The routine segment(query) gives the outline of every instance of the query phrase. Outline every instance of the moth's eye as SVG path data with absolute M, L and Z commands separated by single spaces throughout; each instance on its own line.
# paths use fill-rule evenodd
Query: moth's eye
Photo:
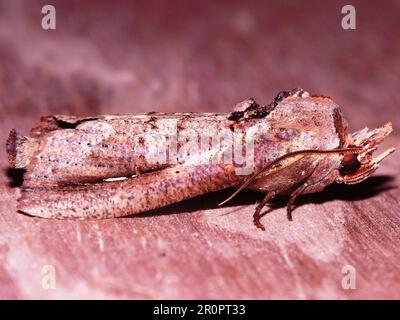
M 347 174 L 352 173 L 356 171 L 361 167 L 361 163 L 358 161 L 357 154 L 351 154 L 345 154 L 341 162 L 341 168 L 340 170 L 341 174 Z

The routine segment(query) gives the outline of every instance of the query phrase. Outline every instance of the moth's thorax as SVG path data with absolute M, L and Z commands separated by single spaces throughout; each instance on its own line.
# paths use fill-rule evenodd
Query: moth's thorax
M 249 129 L 250 125 L 259 126 L 260 130 L 258 130 L 254 141 L 256 141 L 254 151 L 256 164 L 260 168 L 264 166 L 278 157 L 295 151 L 307 149 L 316 150 L 330 150 L 344 147 L 348 145 L 349 141 L 347 130 L 347 124 L 337 104 L 333 102 L 330 98 L 309 96 L 307 97 L 289 96 L 276 105 L 265 118 L 255 121 L 244 120 L 242 125 Z M 340 165 L 340 156 L 335 157 L 329 156 L 327 162 L 324 166 L 339 169 Z M 304 172 L 301 168 L 293 172 Z M 295 179 L 301 179 L 300 175 Z
M 305 149 L 316 150 L 329 150 L 346 147 L 351 143 L 351 137 L 347 132 L 347 123 L 338 105 L 331 99 L 327 97 L 311 96 L 304 97 L 296 96 L 288 96 L 278 103 L 266 118 L 268 124 L 270 136 L 274 137 L 277 146 L 269 150 L 279 150 L 280 156 L 296 151 Z M 339 170 L 341 166 L 342 154 L 330 154 L 301 157 L 296 159 L 292 159 L 278 168 L 266 173 L 256 181 L 250 188 L 263 191 L 274 190 L 278 192 L 287 192 L 307 178 L 310 184 L 305 193 L 310 193 L 320 191 L 337 180 L 339 176 Z M 263 143 L 262 147 L 267 152 Z

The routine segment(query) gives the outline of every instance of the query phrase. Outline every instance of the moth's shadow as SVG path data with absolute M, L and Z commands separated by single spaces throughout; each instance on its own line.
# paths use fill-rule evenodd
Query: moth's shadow
M 309 203 L 321 203 L 334 200 L 351 201 L 359 201 L 373 197 L 383 192 L 398 188 L 391 183 L 395 180 L 393 176 L 383 175 L 371 177 L 361 183 L 352 185 L 338 184 L 333 184 L 327 187 L 323 192 L 306 195 L 299 197 L 298 205 Z
M 24 169 L 6 168 L 4 171 L 9 180 L 8 182 L 8 186 L 12 188 L 21 187 L 23 183 L 24 175 L 25 171 Z
M 323 191 L 318 193 L 305 195 L 298 198 L 295 206 L 300 206 L 307 203 L 322 203 L 334 200 L 353 201 L 357 201 L 373 197 L 385 191 L 398 188 L 391 184 L 394 180 L 393 176 L 382 175 L 380 176 L 374 176 L 361 183 L 353 185 L 334 184 L 329 186 Z M 217 208 L 218 204 L 230 196 L 234 191 L 234 189 L 229 189 L 200 196 L 158 209 L 149 211 L 142 213 L 129 216 L 130 217 L 147 217 L 152 216 L 167 215 L 185 212 L 192 212 Z M 259 201 L 264 197 L 263 193 L 254 192 L 249 190 L 245 190 L 225 206 L 232 207 L 254 204 Z M 288 200 L 288 196 L 277 196 L 271 203 L 271 209 L 285 207 Z

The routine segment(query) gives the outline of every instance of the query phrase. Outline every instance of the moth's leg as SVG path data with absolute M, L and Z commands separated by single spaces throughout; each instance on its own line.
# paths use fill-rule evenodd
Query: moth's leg
M 265 228 L 260 221 L 261 217 L 263 216 L 261 213 L 261 211 L 266 204 L 276 195 L 276 192 L 274 191 L 269 191 L 263 199 L 257 206 L 253 215 L 253 222 L 256 227 L 261 229 L 265 231 Z
M 331 172 L 326 173 L 322 178 L 318 179 L 316 179 L 318 175 L 314 175 L 315 172 L 318 166 L 316 166 L 312 171 L 303 181 L 298 188 L 293 191 L 290 196 L 290 198 L 287 204 L 287 217 L 289 221 L 292 221 L 292 213 L 295 207 L 294 203 L 296 202 L 297 197 L 304 193 L 308 188 L 313 188 L 318 185 L 322 186 L 323 187 L 319 188 L 321 190 L 327 185 L 325 181 L 331 176 Z
M 291 193 L 290 198 L 287 204 L 287 217 L 289 221 L 292 221 L 292 212 L 294 209 L 294 204 L 297 197 L 302 194 L 309 185 L 306 181 L 305 183 L 298 187 L 295 191 Z
M 316 183 L 313 179 L 313 175 L 317 169 L 318 165 L 312 169 L 311 173 L 306 176 L 302 181 L 300 185 L 291 193 L 290 198 L 287 204 L 287 217 L 289 221 L 292 221 L 292 213 L 295 207 L 294 203 L 295 203 L 296 198 L 302 194 L 310 185 L 314 185 Z
M 297 197 L 303 193 L 306 188 L 310 185 L 310 177 L 315 173 L 316 167 L 301 181 L 301 185 L 291 193 L 291 197 L 287 205 L 287 216 L 290 221 L 293 219 L 291 214 L 294 208 L 294 203 Z M 273 198 L 274 198 L 277 193 L 280 193 L 280 191 L 269 191 L 265 197 L 258 205 L 253 216 L 253 222 L 255 226 L 263 230 L 265 230 L 264 226 L 261 224 L 260 220 L 263 215 L 261 213 L 262 208 Z

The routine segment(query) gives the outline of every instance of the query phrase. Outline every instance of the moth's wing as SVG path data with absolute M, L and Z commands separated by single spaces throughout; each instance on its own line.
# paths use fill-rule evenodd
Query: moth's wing
M 44 188 L 23 189 L 18 205 L 18 210 L 29 215 L 50 218 L 105 218 L 125 216 L 157 208 L 202 194 L 234 186 L 243 182 L 245 176 L 237 176 L 233 166 L 211 165 L 192 166 L 184 165 L 179 165 L 173 168 L 168 168 L 121 181 L 105 182 L 75 186 Z
M 42 117 L 39 127 L 32 129 L 31 136 L 22 138 L 14 132 L 10 135 L 8 145 L 13 147 L 8 149 L 11 158 L 10 163 L 15 167 L 25 169 L 24 187 L 46 187 L 63 184 L 71 184 L 92 183 L 108 178 L 125 177 L 171 167 L 184 162 L 179 156 L 180 149 L 185 147 L 186 141 L 177 141 L 178 136 L 187 137 L 189 133 L 195 136 L 191 139 L 197 141 L 197 136 L 215 127 L 218 131 L 226 124 L 223 120 L 226 116 L 220 115 L 175 113 L 169 114 L 145 115 L 147 114 L 117 116 L 107 115 L 95 117 L 83 118 L 68 116 L 58 116 Z M 191 149 L 194 160 L 202 152 L 197 146 Z

